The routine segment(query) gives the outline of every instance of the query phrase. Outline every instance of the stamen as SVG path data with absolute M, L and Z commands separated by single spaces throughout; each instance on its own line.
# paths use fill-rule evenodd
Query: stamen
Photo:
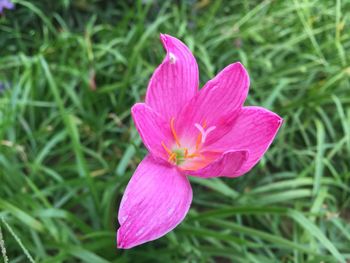
M 169 149 L 168 147 L 167 149 L 167 147 L 162 140 L 161 144 L 165 150 L 170 156 L 172 153 Z
M 201 142 L 202 135 L 203 134 L 199 133 L 197 138 L 196 143 L 195 149 L 198 150 Z
M 176 153 L 172 153 L 169 157 L 168 160 L 169 162 L 177 160 L 176 159 Z
M 200 157 L 201 155 L 201 154 L 194 152 L 196 153 L 193 153 L 187 156 L 187 158 L 191 158 Z
M 188 156 L 188 150 L 186 147 L 184 150 L 184 158 L 186 159 Z
M 175 119 L 173 116 L 171 119 L 170 127 L 171 125 L 171 131 L 177 145 L 178 146 L 180 147 L 180 143 L 174 127 L 174 123 Z
M 204 157 L 199 151 L 200 145 L 204 143 L 207 137 L 212 131 L 216 129 L 216 126 L 212 126 L 205 130 L 207 124 L 205 120 L 204 120 L 202 125 L 195 123 L 195 126 L 199 131 L 194 152 L 190 153 L 189 149 L 185 147 L 181 147 L 179 139 L 175 129 L 175 119 L 176 118 L 172 117 L 170 123 L 171 131 L 177 146 L 171 149 L 167 147 L 167 145 L 161 140 L 161 144 L 164 149 L 169 156 L 168 161 L 176 165 L 180 166 L 188 159 L 193 159 L 189 162 L 195 162 L 204 161 Z M 201 159 L 196 159 L 193 158 L 199 158 Z

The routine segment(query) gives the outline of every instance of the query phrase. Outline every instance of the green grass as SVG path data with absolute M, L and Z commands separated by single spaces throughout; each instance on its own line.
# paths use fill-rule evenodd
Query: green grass
M 263 262 L 350 262 L 350 35 L 349 31 L 350 5 L 348 1 L 309 1 L 305 0 L 271 1 L 207 1 L 199 5 L 192 1 L 165 2 L 161 1 L 78 1 L 62 0 L 58 1 L 16 1 L 16 8 L 0 18 L 0 80 L 7 88 L 0 96 L 0 233 L 4 246 L 2 260 L 12 262 Z M 239 60 L 247 67 L 251 77 L 251 87 L 247 105 L 261 105 L 280 114 L 286 120 L 275 141 L 261 162 L 245 176 L 236 179 L 220 178 L 209 180 L 191 178 L 194 194 L 193 204 L 185 222 L 161 239 L 127 251 L 118 251 L 115 247 L 115 232 L 117 228 L 117 210 L 123 191 L 135 168 L 146 153 L 130 117 L 130 106 L 143 99 L 150 75 L 165 55 L 159 40 L 159 32 L 171 34 L 183 40 L 193 51 L 199 63 L 201 85 L 226 65 Z

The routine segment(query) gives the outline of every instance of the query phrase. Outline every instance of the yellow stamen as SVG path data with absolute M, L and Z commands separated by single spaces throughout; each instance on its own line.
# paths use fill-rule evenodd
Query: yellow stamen
M 186 159 L 190 159 L 197 158 L 205 159 L 204 157 L 199 151 L 202 141 L 202 135 L 201 131 L 198 135 L 196 142 L 195 151 L 192 153 L 189 152 L 188 148 L 182 147 L 184 148 L 180 148 L 181 146 L 178 136 L 175 129 L 175 119 L 176 118 L 172 117 L 170 123 L 170 125 L 171 131 L 177 146 L 173 149 L 171 151 L 163 141 L 160 143 L 168 155 L 168 161 L 173 163 L 177 165 L 181 165 Z M 206 121 L 205 119 L 202 123 L 202 128 L 204 129 L 207 125 Z M 196 159 L 195 162 L 197 162 L 201 159 Z
M 196 153 L 193 153 L 189 155 L 187 155 L 187 158 L 193 158 L 201 156 L 201 154 L 194 152 Z
M 170 156 L 172 153 L 167 147 L 164 143 L 165 142 L 161 142 L 161 144 L 165 150 Z
M 201 133 L 200 133 L 197 138 L 196 143 L 195 149 L 198 150 L 201 142 L 202 137 Z
M 175 161 L 176 159 L 176 153 L 172 153 L 169 157 L 168 161 L 171 162 L 171 161 Z
M 186 159 L 188 156 L 188 150 L 186 147 L 184 150 L 184 158 Z
M 180 147 L 180 143 L 174 127 L 174 123 L 175 119 L 173 116 L 171 119 L 170 128 L 171 126 L 171 131 L 177 145 L 178 146 Z

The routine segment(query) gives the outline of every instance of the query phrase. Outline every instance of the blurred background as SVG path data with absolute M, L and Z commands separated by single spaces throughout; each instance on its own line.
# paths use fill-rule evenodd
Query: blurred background
M 3 262 L 294 262 L 350 262 L 350 51 L 350 2 L 345 0 L 229 1 L 159 1 L 45 0 L 21 1 L 16 0 L 14 9 L 4 9 L 0 17 L 0 240 Z M 130 117 L 130 107 L 143 99 L 150 76 L 165 55 L 159 40 L 159 33 L 167 33 L 179 38 L 190 47 L 198 61 L 202 85 L 224 67 L 232 62 L 241 61 L 249 71 L 252 83 L 246 105 L 260 105 L 278 113 L 285 121 L 276 139 L 262 161 L 245 176 L 233 179 L 221 178 L 206 180 L 191 178 L 194 194 L 193 204 L 184 222 L 173 231 L 159 240 L 125 251 L 116 249 L 115 232 L 118 227 L 117 212 L 122 193 L 133 172 L 146 153 Z

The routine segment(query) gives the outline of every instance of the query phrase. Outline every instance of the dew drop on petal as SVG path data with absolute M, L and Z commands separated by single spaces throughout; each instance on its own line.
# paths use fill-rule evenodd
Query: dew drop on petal
M 176 57 L 173 53 L 170 52 L 169 55 L 169 59 L 171 64 L 175 64 L 177 58 Z

